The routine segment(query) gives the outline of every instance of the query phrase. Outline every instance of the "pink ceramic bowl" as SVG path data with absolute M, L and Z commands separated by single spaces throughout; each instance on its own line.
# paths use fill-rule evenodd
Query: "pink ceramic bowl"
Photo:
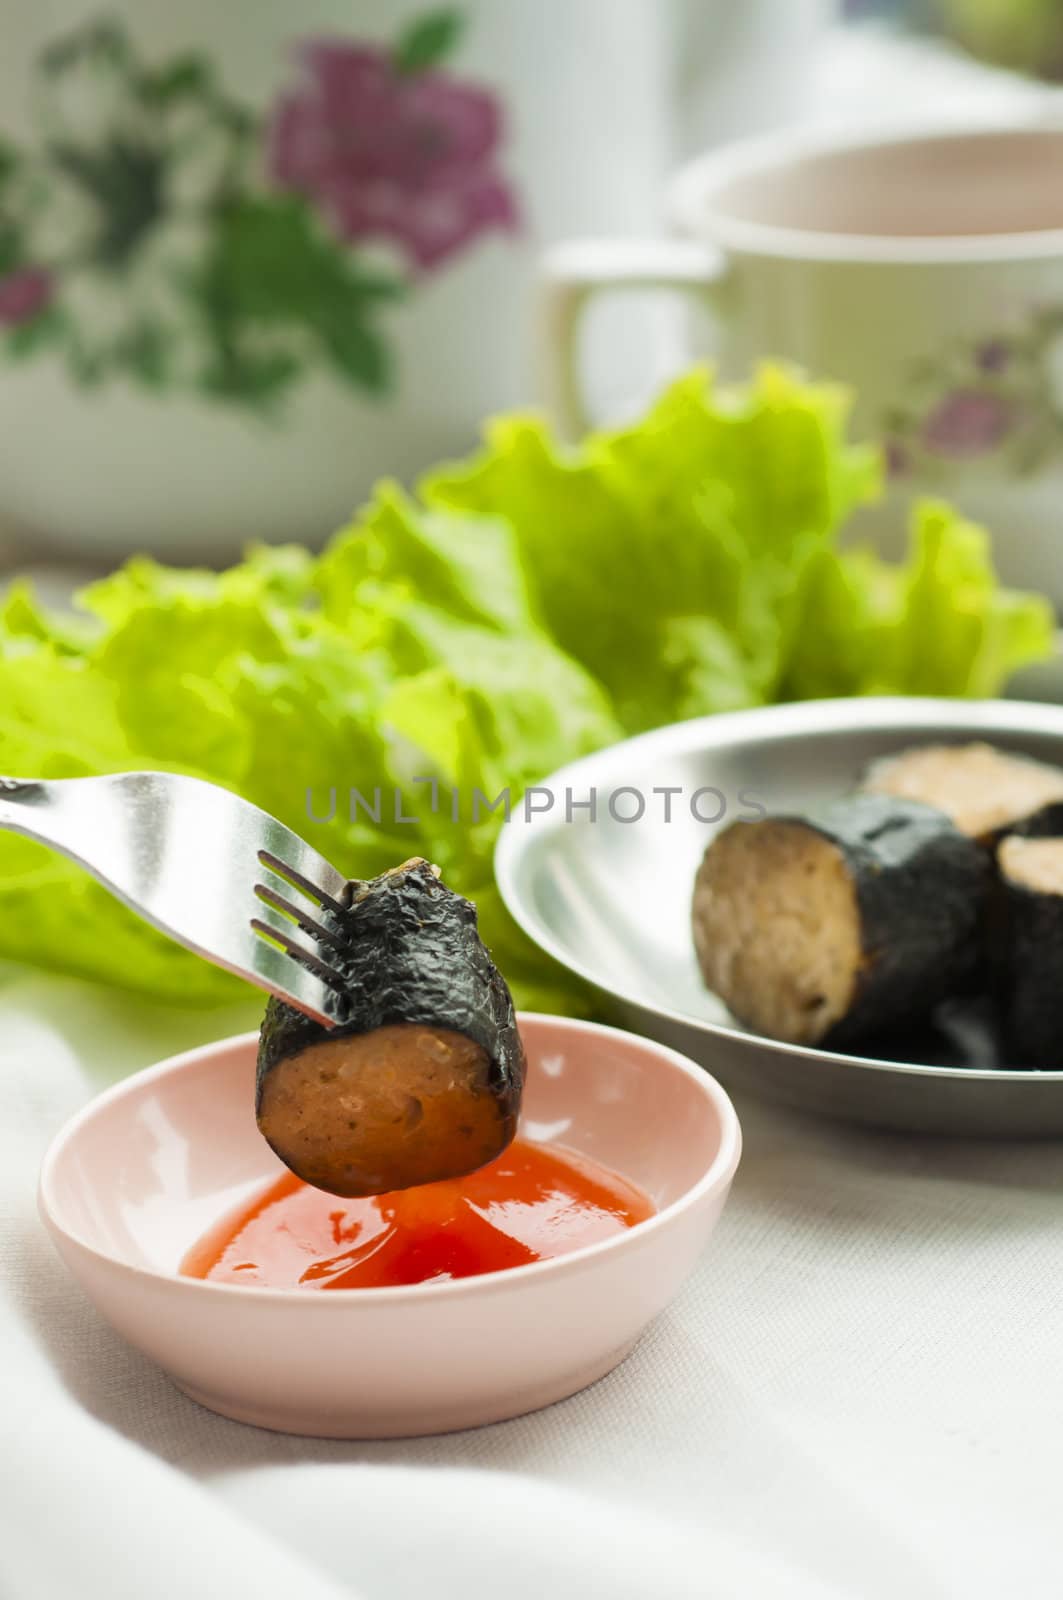
M 388 1437 L 441 1432 L 508 1418 L 566 1397 L 614 1368 L 687 1278 L 722 1210 L 741 1151 L 739 1123 L 725 1091 L 705 1072 L 661 1044 L 602 1026 L 525 1013 L 519 1020 L 530 1063 L 522 1131 L 527 1139 L 560 1141 L 618 1170 L 650 1193 L 659 1213 L 630 1231 L 557 1259 L 469 1279 L 404 1287 L 317 1293 L 215 1284 L 176 1275 L 181 1255 L 209 1224 L 284 1169 L 257 1132 L 252 1109 L 257 1036 L 243 1036 L 184 1054 L 138 1074 L 92 1101 L 57 1137 L 45 1158 L 40 1183 L 40 1210 L 62 1258 L 105 1318 L 129 1341 L 158 1362 L 187 1395 L 225 1416 L 277 1430 L 332 1437 Z

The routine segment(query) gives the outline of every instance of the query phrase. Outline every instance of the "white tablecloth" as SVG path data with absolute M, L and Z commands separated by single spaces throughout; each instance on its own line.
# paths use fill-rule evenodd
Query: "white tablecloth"
M 208 1017 L 168 1012 L 78 983 L 12 972 L 0 984 L 0 1589 L 6 1600 L 218 1600 L 244 1594 L 259 1600 L 496 1600 L 726 1600 L 1056 1597 L 1063 1589 L 1059 1463 L 1063 1424 L 1063 1153 L 1058 1145 L 977 1144 L 876 1135 L 816 1123 L 738 1099 L 747 1146 L 730 1204 L 693 1280 L 622 1368 L 586 1392 L 534 1416 L 476 1431 L 417 1441 L 353 1443 L 300 1440 L 228 1422 L 201 1410 L 107 1328 L 65 1274 L 35 1214 L 35 1169 L 49 1136 L 90 1093 L 131 1066 L 249 1023 L 253 1011 Z

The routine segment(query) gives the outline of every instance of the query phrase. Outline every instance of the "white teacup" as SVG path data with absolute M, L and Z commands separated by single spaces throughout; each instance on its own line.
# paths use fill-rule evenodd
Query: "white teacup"
M 671 183 L 667 214 L 677 237 L 655 241 L 574 241 L 551 252 L 546 261 L 547 397 L 569 433 L 584 425 L 577 332 L 582 310 L 597 291 L 621 287 L 681 288 L 711 314 L 690 319 L 686 354 L 712 356 L 725 376 L 743 376 L 759 358 L 780 358 L 853 386 L 857 433 L 883 443 L 892 490 L 872 524 L 886 547 L 897 550 L 904 521 L 899 508 L 915 494 L 942 493 L 994 531 L 998 565 L 1007 581 L 1044 590 L 1063 603 L 1063 130 L 1017 126 L 848 136 L 778 137 L 732 146 L 689 165 Z

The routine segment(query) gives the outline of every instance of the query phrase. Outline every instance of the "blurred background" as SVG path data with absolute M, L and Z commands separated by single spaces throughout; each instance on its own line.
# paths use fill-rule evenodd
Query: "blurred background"
M 252 539 L 320 544 L 384 474 L 409 482 L 432 463 L 467 452 L 490 413 L 538 402 L 536 284 L 542 250 L 571 235 L 652 236 L 664 225 L 666 178 L 679 163 L 728 141 L 773 131 L 938 119 L 1055 118 L 1063 67 L 1063 7 L 1055 0 L 472 0 L 447 8 L 416 0 L 186 0 L 179 8 L 159 0 L 0 0 L 0 573 L 31 571 L 47 597 L 139 550 L 179 563 L 226 564 Z M 681 359 L 680 309 L 647 291 L 596 308 L 584 331 L 589 411 L 603 419 L 631 411 Z
M 241 793 L 363 877 L 419 852 L 478 905 L 485 936 L 523 996 L 549 1012 L 578 1002 L 505 913 L 491 865 L 502 813 L 471 821 L 446 809 L 329 817 L 306 797 L 355 786 L 401 795 L 428 773 L 455 791 L 514 792 L 626 735 L 717 712 L 861 694 L 1063 698 L 1063 539 L 1063 93 L 1057 7 L 1027 0 L 298 0 L 0 0 L 0 771 L 43 778 L 158 769 L 192 773 Z M 144 928 L 72 867 L 7 834 L 0 855 L 0 955 L 185 1001 L 232 994 L 233 981 Z
M 1056 0 L 846 0 L 845 15 L 853 21 L 878 16 L 952 42 L 980 60 L 1026 72 L 1048 80 L 1063 80 L 1063 11 Z

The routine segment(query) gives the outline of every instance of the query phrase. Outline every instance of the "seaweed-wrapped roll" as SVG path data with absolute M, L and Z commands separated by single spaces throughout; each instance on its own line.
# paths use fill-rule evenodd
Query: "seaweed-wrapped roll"
M 875 762 L 865 776 L 862 787 L 868 791 L 930 803 L 949 815 L 961 831 L 990 845 L 1005 833 L 1063 833 L 1063 769 L 1003 751 L 981 741 L 962 745 L 929 745 L 913 748 Z
M 526 1066 L 509 991 L 478 935 L 475 906 L 443 885 L 429 863 L 415 858 L 371 881 L 351 885 L 349 910 L 321 914 L 339 942 L 330 959 L 347 980 L 333 1029 L 324 1027 L 277 999 L 270 1000 L 262 1026 L 258 1058 L 256 1113 L 260 1131 L 288 1167 L 313 1186 L 344 1196 L 370 1195 L 463 1175 L 499 1156 L 515 1134 Z
M 1008 837 L 998 850 L 1001 910 L 995 968 L 1010 1060 L 1014 1065 L 1057 1070 L 1063 1063 L 1063 839 Z
M 987 853 L 940 811 L 912 800 L 862 793 L 804 815 L 734 822 L 711 841 L 696 878 L 692 907 L 694 940 L 703 978 L 742 1023 L 772 1038 L 843 1049 L 866 1034 L 907 1025 L 972 980 L 980 960 L 980 925 L 991 874 Z

